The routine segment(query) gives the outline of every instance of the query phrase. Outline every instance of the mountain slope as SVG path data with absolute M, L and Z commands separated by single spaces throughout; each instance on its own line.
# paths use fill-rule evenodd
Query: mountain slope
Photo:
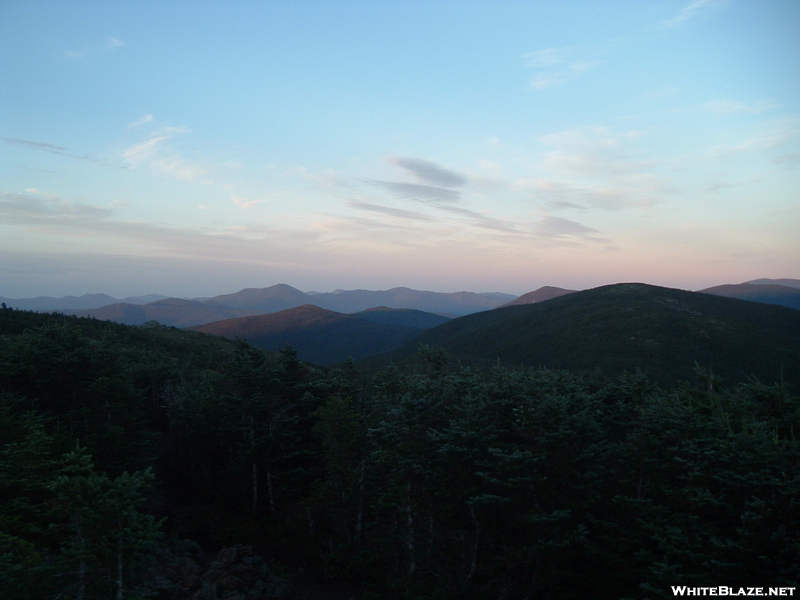
M 227 306 L 232 308 L 257 310 L 264 313 L 275 312 L 307 304 L 313 304 L 313 297 L 287 284 L 277 284 L 266 288 L 247 288 L 235 293 L 220 295 L 205 300 L 206 304 Z
M 774 284 L 757 284 L 744 283 L 736 285 L 730 284 L 710 287 L 699 292 L 720 296 L 783 306 L 800 309 L 800 288 Z
M 442 324 L 450 320 L 449 318 L 436 314 L 413 309 L 398 309 L 381 306 L 368 309 L 352 315 L 372 322 L 390 324 L 417 329 L 429 329 Z
M 759 285 L 763 285 L 767 284 L 780 285 L 800 289 L 800 279 L 783 278 L 779 279 L 773 279 L 764 278 L 760 279 L 744 282 L 748 284 Z
M 534 291 L 529 292 L 497 308 L 509 306 L 531 304 L 548 300 L 575 292 L 577 290 L 571 290 L 550 286 L 544 286 Z
M 268 350 L 278 350 L 289 344 L 297 350 L 300 359 L 322 365 L 329 365 L 343 362 L 349 357 L 356 359 L 387 352 L 404 344 L 420 334 L 420 328 L 375 321 L 331 311 L 312 305 L 306 305 L 275 313 L 225 320 L 189 328 L 193 330 L 224 337 L 245 339 L 256 347 Z
M 508 307 L 456 319 L 426 332 L 412 345 L 403 347 L 390 356 L 400 360 L 410 360 L 420 343 L 445 348 L 455 359 L 485 363 L 500 360 L 510 365 L 547 366 L 557 368 L 599 370 L 611 374 L 643 367 L 658 381 L 692 378 L 695 362 L 731 380 L 741 380 L 751 373 L 771 383 L 785 377 L 800 387 L 800 312 L 785 308 L 642 284 L 617 284 L 571 294 L 536 304 Z

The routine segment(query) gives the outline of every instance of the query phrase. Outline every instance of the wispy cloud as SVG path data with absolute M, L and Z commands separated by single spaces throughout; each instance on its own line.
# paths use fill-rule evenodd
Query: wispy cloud
M 572 129 L 538 137 L 539 142 L 554 149 L 545 153 L 545 166 L 571 175 L 620 174 L 640 171 L 652 163 L 632 158 L 632 151 L 629 146 L 634 141 L 645 136 L 644 131 L 636 130 L 617 132 L 605 127 L 589 127 Z
M 405 219 L 421 221 L 431 221 L 435 220 L 426 215 L 416 212 L 404 210 L 366 202 L 358 200 L 350 200 L 346 204 L 353 208 L 370 212 L 378 213 L 389 216 Z
M 154 116 L 151 114 L 146 114 L 141 118 L 129 124 L 127 128 L 136 128 L 151 122 L 154 120 Z
M 78 51 L 72 50 L 65 50 L 64 53 L 68 58 L 75 59 L 85 58 L 89 53 L 88 49 Z
M 209 173 L 209 168 L 198 163 L 194 163 L 187 161 L 176 155 L 162 158 L 152 161 L 150 166 L 155 170 L 164 174 L 186 182 L 196 181 L 203 176 Z
M 0 214 L 4 223 L 27 225 L 60 224 L 66 226 L 77 221 L 97 221 L 110 216 L 111 210 L 106 208 L 63 201 L 56 195 L 29 188 L 26 195 L 5 191 L 0 194 Z
M 7 138 L 3 137 L 2 140 L 7 143 L 26 146 L 31 148 L 59 154 L 66 154 L 70 152 L 68 148 L 47 143 L 16 139 L 14 138 Z
M 412 176 L 419 183 L 414 183 L 378 180 L 373 180 L 369 182 L 390 192 L 397 197 L 428 203 L 455 203 L 461 199 L 461 193 L 453 188 L 465 185 L 468 181 L 465 177 L 453 171 L 446 169 L 431 161 L 418 158 L 397 156 L 399 157 L 386 157 L 385 161 L 401 168 L 403 172 Z
M 240 207 L 244 209 L 248 209 L 254 206 L 262 203 L 267 202 L 267 199 L 253 200 L 248 201 L 240 197 L 236 196 L 232 196 L 231 199 L 233 203 Z
M 564 200 L 553 200 L 549 202 L 549 205 L 555 208 L 572 209 L 577 209 L 582 210 L 587 207 L 576 203 Z
M 672 28 L 685 25 L 694 19 L 708 15 L 712 9 L 716 9 L 725 4 L 728 0 L 695 0 L 681 9 L 677 15 L 671 19 L 662 23 L 662 28 Z
M 287 175 L 298 175 L 305 179 L 322 188 L 333 188 L 342 187 L 344 188 L 351 187 L 339 171 L 333 169 L 327 168 L 317 172 L 313 172 L 305 167 L 297 167 L 290 170 Z
M 731 182 L 719 182 L 708 186 L 703 190 L 708 193 L 716 193 L 725 190 L 727 190 L 746 185 L 753 183 L 756 183 L 762 181 L 759 179 L 752 179 L 747 181 Z
M 106 43 L 105 48 L 111 50 L 116 49 L 127 45 L 125 42 L 111 36 L 109 36 Z
M 313 222 L 313 229 L 321 234 L 319 240 L 327 244 L 330 249 L 368 250 L 383 253 L 389 251 L 395 251 L 400 248 L 407 249 L 424 245 L 433 238 L 438 239 L 446 234 L 441 224 L 434 222 L 423 222 L 416 220 L 383 218 L 377 211 L 370 211 L 364 216 L 358 214 L 354 216 L 327 215 Z M 361 257 L 368 259 L 372 255 L 369 253 Z M 369 216 L 375 214 L 375 219 Z
M 146 139 L 123 150 L 120 155 L 131 169 L 147 168 L 165 175 L 185 181 L 194 181 L 211 171 L 208 167 L 200 163 L 184 159 L 180 153 L 167 143 L 180 134 L 189 133 L 191 129 L 180 127 L 166 127 L 152 134 Z
M 267 248 L 288 256 L 321 241 L 320 234 L 312 230 L 283 230 L 262 225 L 211 229 L 205 228 L 172 227 L 145 222 L 119 219 L 114 209 L 66 201 L 57 197 L 43 197 L 39 194 L 22 194 L 5 191 L 0 193 L 0 222 L 33 230 L 38 234 L 60 235 L 71 238 L 79 244 L 82 239 L 103 236 L 114 242 L 108 247 L 120 252 L 129 247 L 159 249 L 173 255 L 244 259 L 255 256 L 263 256 Z
M 506 189 L 530 200 L 536 200 L 556 209 L 585 209 L 618 210 L 653 205 L 672 189 L 658 170 L 663 167 L 660 161 L 640 158 L 639 141 L 646 134 L 639 130 L 616 131 L 603 127 L 571 129 L 542 136 L 537 140 L 545 147 L 537 161 L 531 165 L 534 176 L 522 176 L 507 182 Z
M 30 194 L 33 194 L 39 196 L 48 200 L 57 200 L 58 196 L 51 192 L 42 191 L 35 188 L 26 188 L 24 191 Z
M 149 138 L 149 139 L 129 147 L 122 152 L 122 156 L 134 169 L 140 165 L 153 159 L 159 150 L 161 145 L 170 137 L 166 135 L 162 135 Z
M 738 144 L 719 146 L 715 147 L 711 153 L 711 158 L 721 158 L 744 153 L 768 150 L 781 147 L 791 142 L 800 137 L 800 130 L 795 129 L 783 129 L 763 134 L 765 135 L 755 136 Z
M 7 144 L 23 146 L 32 149 L 79 159 L 90 160 L 96 160 L 87 154 L 81 155 L 65 147 L 47 143 L 24 140 L 13 138 L 8 138 L 2 137 L 1 140 Z
M 471 225 L 486 229 L 516 234 L 523 233 L 513 223 L 504 220 L 491 217 L 485 214 L 461 207 L 447 206 L 437 206 L 438 209 L 449 213 L 466 217 Z
M 530 193 L 534 198 L 541 200 L 551 207 L 557 209 L 587 209 L 618 210 L 635 206 L 644 206 L 652 203 L 651 198 L 657 190 L 640 186 L 633 185 L 612 187 L 592 186 L 577 186 L 554 180 L 541 178 L 532 180 L 522 179 L 516 181 L 511 185 L 514 190 Z
M 127 43 L 113 36 L 108 36 L 104 42 L 90 45 L 83 49 L 79 50 L 74 50 L 68 49 L 63 51 L 68 58 L 77 60 L 88 58 L 92 56 L 114 52 L 123 47 L 127 46 Z
M 593 228 L 571 220 L 560 217 L 552 216 L 547 216 L 540 219 L 535 226 L 536 233 L 541 237 L 555 240 L 578 239 L 601 243 L 608 243 L 609 240 L 596 236 L 600 232 Z
M 710 111 L 717 116 L 721 116 L 740 113 L 758 114 L 779 106 L 777 104 L 765 102 L 753 104 L 749 104 L 742 102 L 724 100 L 708 101 L 703 105 L 705 109 Z
M 522 56 L 525 65 L 534 72 L 529 82 L 530 88 L 534 90 L 540 90 L 563 84 L 577 79 L 583 74 L 601 63 L 596 60 L 587 60 L 579 56 L 579 47 L 564 47 L 560 48 L 549 48 L 526 54 Z
M 456 187 L 463 186 L 468 181 L 464 177 L 453 171 L 445 169 L 430 161 L 422 159 L 409 157 L 388 157 L 385 162 L 399 166 L 407 172 L 413 175 L 418 181 L 435 186 L 448 187 Z
M 794 168 L 795 165 L 800 164 L 800 152 L 788 152 L 790 153 L 785 153 L 773 159 L 772 163 L 790 169 Z
M 424 202 L 443 202 L 450 203 L 459 201 L 461 196 L 460 192 L 450 189 L 441 187 L 419 184 L 385 181 L 373 180 L 371 183 L 387 190 L 398 197 Z

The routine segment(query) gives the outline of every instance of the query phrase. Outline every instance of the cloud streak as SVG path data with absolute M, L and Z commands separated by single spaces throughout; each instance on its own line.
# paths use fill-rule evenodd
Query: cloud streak
M 560 217 L 552 216 L 547 216 L 540 219 L 535 226 L 535 231 L 538 236 L 549 239 L 561 241 L 565 241 L 570 238 L 576 238 L 599 243 L 608 243 L 610 240 L 596 236 L 599 231 L 591 227 L 586 226 L 574 221 Z
M 27 228 L 39 234 L 59 235 L 73 238 L 79 246 L 81 239 L 105 237 L 113 241 L 112 249 L 122 253 L 132 245 L 136 250 L 145 254 L 159 251 L 182 256 L 203 256 L 216 258 L 255 259 L 269 254 L 268 249 L 275 248 L 288 255 L 292 250 L 321 242 L 321 233 L 311 230 L 281 230 L 263 226 L 230 227 L 226 229 L 197 229 L 185 227 L 172 227 L 137 221 L 116 220 L 114 209 L 68 202 L 53 196 L 43 197 L 39 194 L 22 194 L 0 191 L 0 222 Z
M 541 178 L 536 180 L 522 179 L 518 180 L 511 185 L 514 190 L 530 193 L 534 198 L 544 201 L 551 207 L 559 209 L 582 209 L 619 210 L 636 206 L 648 205 L 652 203 L 652 197 L 661 191 L 663 186 L 653 185 L 649 187 L 630 184 L 626 186 L 621 184 L 615 187 L 591 186 L 576 186 L 554 180 Z
M 404 219 L 420 221 L 433 221 L 432 217 L 419 213 L 375 204 L 357 200 L 347 201 L 347 205 L 356 209 Z
M 662 27 L 667 29 L 685 25 L 692 20 L 707 15 L 710 10 L 716 8 L 721 7 L 728 0 L 696 0 L 682 8 L 675 17 L 663 23 Z
M 0 212 L 3 222 L 8 224 L 29 225 L 41 225 L 58 224 L 67 227 L 77 222 L 97 222 L 112 215 L 110 209 L 88 205 L 71 203 L 60 200 L 56 195 L 40 191 L 33 188 L 27 188 L 28 195 L 5 192 L 0 193 Z
M 669 189 L 664 179 L 654 173 L 657 165 L 655 161 L 637 159 L 632 144 L 644 135 L 641 131 L 614 132 L 606 128 L 595 127 L 568 130 L 540 137 L 538 141 L 550 148 L 542 154 L 540 166 L 550 176 L 535 178 L 521 178 L 512 183 L 512 189 L 527 192 L 556 206 L 574 208 L 597 208 L 605 210 L 618 210 L 624 208 L 651 204 Z
M 491 230 L 514 234 L 520 234 L 523 232 L 509 222 L 499 219 L 493 218 L 481 213 L 466 208 L 450 206 L 437 206 L 437 209 L 453 214 L 466 217 L 469 223 L 478 227 Z
M 189 128 L 175 127 L 166 127 L 152 134 L 145 140 L 123 150 L 120 155 L 131 169 L 146 168 L 164 175 L 188 182 L 192 182 L 207 174 L 210 170 L 207 166 L 184 159 L 180 153 L 168 146 L 168 142 L 180 134 L 192 132 Z
M 387 162 L 398 166 L 414 176 L 421 182 L 425 184 L 450 188 L 462 186 L 467 183 L 467 179 L 453 171 L 445 169 L 435 163 L 423 159 L 406 157 L 391 157 L 386 159 Z
M 128 45 L 127 43 L 113 36 L 108 36 L 103 44 L 90 45 L 82 50 L 64 50 L 64 54 L 71 59 L 80 59 L 87 58 L 93 55 L 110 53 L 118 50 Z
M 8 138 L 2 137 L 1 140 L 8 144 L 23 146 L 32 149 L 69 157 L 86 160 L 95 160 L 90 156 L 77 154 L 68 148 L 47 143 L 37 142 L 12 138 Z
M 704 108 L 710 111 L 717 116 L 723 116 L 733 114 L 739 114 L 743 113 L 750 114 L 759 114 L 776 107 L 776 104 L 763 102 L 755 104 L 749 104 L 741 102 L 723 100 L 717 100 L 704 103 Z
M 706 187 L 704 190 L 707 193 L 715 193 L 719 192 L 723 190 L 727 190 L 746 185 L 753 183 L 757 183 L 761 181 L 760 179 L 753 179 L 748 181 L 732 182 L 719 182 Z
M 533 71 L 533 75 L 529 81 L 530 88 L 534 90 L 542 90 L 573 81 L 599 64 L 598 61 L 583 60 L 576 57 L 577 51 L 576 47 L 565 47 L 561 48 L 549 48 L 526 54 L 522 56 L 525 65 Z
M 398 197 L 423 202 L 440 202 L 451 203 L 458 202 L 461 197 L 460 192 L 447 188 L 428 185 L 386 181 L 373 180 L 371 183 L 388 191 Z
M 111 36 L 109 36 L 106 43 L 105 47 L 109 50 L 113 50 L 127 45 L 125 42 Z
M 268 201 L 266 199 L 247 201 L 240 197 L 236 196 L 231 197 L 232 202 L 243 209 L 248 209 L 254 206 Z
M 755 152 L 779 148 L 786 145 L 800 136 L 800 130 L 796 129 L 791 129 L 787 130 L 782 130 L 751 138 L 739 144 L 720 146 L 715 147 L 711 154 L 712 158 L 721 158 L 751 152 Z
M 154 116 L 151 114 L 147 114 L 141 118 L 129 124 L 128 127 L 130 129 L 137 128 L 154 120 Z
M 373 180 L 369 182 L 388 191 L 398 197 L 428 203 L 455 203 L 461 200 L 461 193 L 453 188 L 464 186 L 467 182 L 467 178 L 453 171 L 443 168 L 434 162 L 419 158 L 397 156 L 385 158 L 387 163 L 400 167 L 404 172 L 413 176 L 417 183 L 400 182 L 380 180 Z

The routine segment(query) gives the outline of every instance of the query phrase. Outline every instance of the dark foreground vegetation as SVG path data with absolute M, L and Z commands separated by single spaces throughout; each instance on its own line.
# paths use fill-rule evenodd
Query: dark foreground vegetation
M 268 355 L 245 344 L 155 325 L 139 327 L 4 309 L 0 315 L 0 591 L 11 599 L 166 598 L 320 598 L 485 599 L 672 598 L 671 586 L 795 586 L 800 568 L 800 398 L 784 384 L 751 380 L 730 386 L 717 379 L 712 365 L 699 366 L 691 381 L 657 385 L 641 372 L 613 378 L 547 369 L 469 368 L 451 365 L 442 351 L 423 346 L 421 368 L 408 373 L 390 367 L 364 382 L 352 362 L 327 372 L 300 362 L 291 349 Z M 267 572 L 286 585 L 263 586 Z

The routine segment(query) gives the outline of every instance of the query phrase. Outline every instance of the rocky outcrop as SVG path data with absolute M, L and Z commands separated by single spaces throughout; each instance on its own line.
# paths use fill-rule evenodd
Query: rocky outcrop
M 147 570 L 140 595 L 155 600 L 268 600 L 291 599 L 293 595 L 292 587 L 288 581 L 271 573 L 264 559 L 253 551 L 252 546 L 238 545 L 221 550 L 214 561 L 206 560 L 197 544 L 189 539 L 159 550 L 157 561 Z

